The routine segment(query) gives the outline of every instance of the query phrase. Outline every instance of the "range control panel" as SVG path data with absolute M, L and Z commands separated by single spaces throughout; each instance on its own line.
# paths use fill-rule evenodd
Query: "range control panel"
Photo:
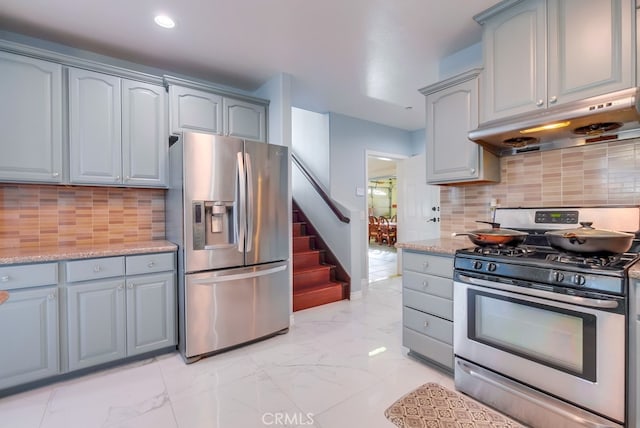
M 563 210 L 564 211 L 535 211 L 535 223 L 558 224 L 578 224 L 579 213 L 578 211 L 568 210 L 567 211 Z

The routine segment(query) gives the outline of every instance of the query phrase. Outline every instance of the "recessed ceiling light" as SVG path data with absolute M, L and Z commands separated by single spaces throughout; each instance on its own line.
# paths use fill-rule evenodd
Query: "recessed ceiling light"
M 160 26 L 164 28 L 174 28 L 175 26 L 175 22 L 169 16 L 165 15 L 156 15 L 154 19 L 155 23 Z

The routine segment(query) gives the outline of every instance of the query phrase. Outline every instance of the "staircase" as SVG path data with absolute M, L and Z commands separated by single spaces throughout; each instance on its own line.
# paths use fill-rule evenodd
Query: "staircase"
M 304 215 L 295 204 L 292 215 L 293 221 L 293 310 L 297 311 L 345 299 L 349 297 L 349 279 L 345 272 L 335 264 L 326 263 L 333 257 Z

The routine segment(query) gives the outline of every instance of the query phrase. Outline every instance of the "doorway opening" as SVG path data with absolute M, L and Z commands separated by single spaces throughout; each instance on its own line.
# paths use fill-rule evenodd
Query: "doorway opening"
M 398 190 L 396 174 L 397 166 L 397 160 L 387 155 L 373 154 L 367 154 L 367 211 L 369 220 L 368 233 L 368 255 L 367 259 L 368 267 L 368 282 L 370 283 L 386 279 L 398 275 L 397 258 L 397 252 L 394 245 L 397 239 L 397 200 Z

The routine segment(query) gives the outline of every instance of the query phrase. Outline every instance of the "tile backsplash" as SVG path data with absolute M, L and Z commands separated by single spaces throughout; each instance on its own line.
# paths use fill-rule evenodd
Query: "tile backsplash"
M 104 244 L 116 244 L 165 238 L 164 189 L 142 189 L 95 187 L 15 184 L 0 184 L 0 248 Z
M 452 233 L 482 228 L 475 220 L 490 220 L 492 216 L 490 205 L 491 199 L 496 199 L 500 207 L 520 207 L 640 205 L 640 139 L 607 143 L 540 152 L 533 152 L 501 158 L 501 183 L 457 186 L 442 186 L 440 191 L 441 205 L 441 236 L 446 237 Z

